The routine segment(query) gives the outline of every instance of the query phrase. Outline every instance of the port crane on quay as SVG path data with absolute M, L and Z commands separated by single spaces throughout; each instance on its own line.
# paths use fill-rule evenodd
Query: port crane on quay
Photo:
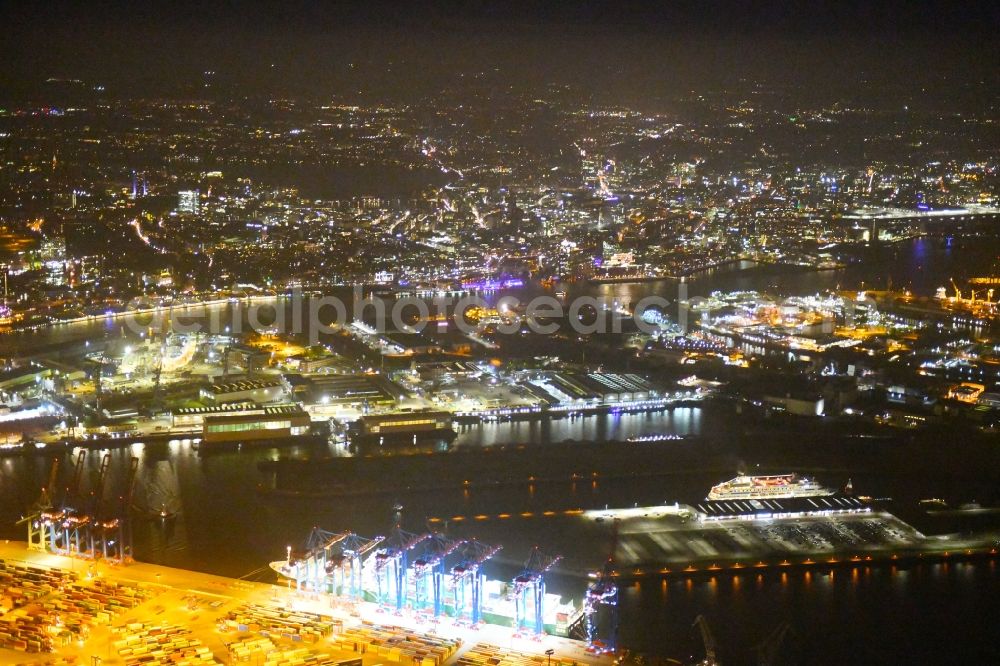
M 297 588 L 341 595 L 360 600 L 362 595 L 361 572 L 365 556 L 383 541 L 385 537 L 365 538 L 351 532 L 333 533 L 314 526 L 307 540 L 305 552 L 294 552 L 289 545 L 286 561 L 271 562 L 271 568 L 294 581 Z
M 482 621 L 483 603 L 483 586 L 485 575 L 482 566 L 500 550 L 502 546 L 491 546 L 475 540 L 470 540 L 463 543 L 460 551 L 461 561 L 451 568 L 451 578 L 454 591 L 454 607 L 456 618 L 462 619 L 464 612 L 467 596 L 471 597 L 470 612 L 470 621 L 474 625 Z
M 132 557 L 131 547 L 132 541 L 131 528 L 131 522 L 128 518 L 129 507 L 131 506 L 135 480 L 138 471 L 139 459 L 132 456 L 127 476 L 125 494 L 119 498 L 117 510 L 108 511 L 105 504 L 101 503 L 100 497 L 96 498 L 95 523 L 91 533 L 91 552 L 95 554 L 100 550 L 102 558 L 107 559 L 110 551 L 119 562 Z
M 93 487 L 86 494 L 82 489 L 82 480 L 87 450 L 81 450 L 77 455 L 70 482 L 62 494 L 62 498 L 57 507 L 53 491 L 58 479 L 59 458 L 53 459 L 48 483 L 41 490 L 31 512 L 18 523 L 27 525 L 27 541 L 29 549 L 61 555 L 91 559 L 112 559 L 123 563 L 132 557 L 130 510 L 139 462 L 135 456 L 130 459 L 124 492 L 116 501 L 105 501 L 104 497 L 107 486 L 110 466 L 110 454 L 106 453 L 102 458 Z
M 521 572 L 510 582 L 486 578 L 485 565 L 501 550 L 501 546 L 486 544 L 475 539 L 451 539 L 439 533 L 414 533 L 403 530 L 397 522 L 387 536 L 364 538 L 350 532 L 333 532 L 313 528 L 303 551 L 288 550 L 286 559 L 270 563 L 271 568 L 301 589 L 339 596 L 355 602 L 374 602 L 381 609 L 397 615 L 409 612 L 436 622 L 446 616 L 456 624 L 474 627 L 484 623 L 510 626 L 517 635 L 532 636 L 565 631 L 560 623 L 580 613 L 571 603 L 563 603 L 558 595 L 546 594 L 545 576 L 562 558 L 545 555 L 537 547 L 533 549 Z
M 39 497 L 29 511 L 28 515 L 21 519 L 18 524 L 27 524 L 28 536 L 27 542 L 30 550 L 46 551 L 47 527 L 40 518 L 42 514 L 53 510 L 54 504 L 54 491 L 58 478 L 60 459 L 54 458 L 51 465 L 48 483 L 41 488 Z
M 619 590 L 613 576 L 613 560 L 618 542 L 618 525 L 616 521 L 613 533 L 609 556 L 594 582 L 589 585 L 585 594 L 583 611 L 585 620 L 586 638 L 588 650 L 596 654 L 616 652 L 619 617 L 618 610 Z
M 446 558 L 467 542 L 460 540 L 450 540 L 436 533 L 428 536 L 420 553 L 416 557 L 413 562 L 415 607 L 418 611 L 426 609 L 431 602 L 435 619 L 440 616 L 443 610 L 442 588 L 445 576 L 445 562 Z
M 402 612 L 407 588 L 408 557 L 410 551 L 431 536 L 430 534 L 418 534 L 405 531 L 397 524 L 379 546 L 374 555 L 378 597 L 378 603 L 383 606 L 391 605 L 390 599 L 394 596 L 396 612 Z
M 78 456 L 70 484 L 65 491 L 59 508 L 41 512 L 39 517 L 43 532 L 48 532 L 47 550 L 54 553 L 70 555 L 80 553 L 81 529 L 86 518 L 77 509 L 83 502 L 81 487 L 83 468 L 86 457 L 86 450 L 81 450 Z
M 514 599 L 516 608 L 515 631 L 519 632 L 524 628 L 531 629 L 536 636 L 544 633 L 544 614 L 545 574 L 561 560 L 562 556 L 547 556 L 536 545 L 532 550 L 524 566 L 524 570 L 513 579 L 512 584 L 513 588 L 512 595 Z M 533 617 L 529 616 L 529 600 Z

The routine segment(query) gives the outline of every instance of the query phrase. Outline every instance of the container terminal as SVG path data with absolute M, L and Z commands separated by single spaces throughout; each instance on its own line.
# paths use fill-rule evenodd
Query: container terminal
M 546 574 L 562 559 L 533 548 L 520 572 L 506 583 L 486 579 L 484 566 L 502 547 L 435 534 L 408 533 L 399 526 L 400 514 L 397 510 L 396 526 L 384 536 L 365 538 L 349 531 L 334 533 L 314 527 L 302 550 L 288 545 L 284 560 L 270 565 L 281 577 L 294 605 L 307 598 L 320 608 L 340 608 L 350 619 L 371 616 L 370 625 L 403 622 L 409 631 L 422 627 L 437 634 L 445 627 L 474 632 L 468 639 L 500 632 L 509 647 L 522 638 L 537 646 L 560 634 L 566 636 L 573 625 L 586 626 L 588 640 L 563 644 L 595 655 L 615 650 L 614 634 L 603 640 L 595 624 L 598 607 L 617 604 L 617 588 L 609 578 L 602 579 L 602 598 L 576 605 L 546 592 Z M 49 573 L 13 564 L 6 575 L 14 592 L 3 596 L 1 620 L 7 630 L 0 635 L 4 645 L 32 652 L 50 652 L 79 638 L 62 634 L 64 623 L 61 601 L 49 602 L 63 595 L 63 586 L 72 584 L 73 575 L 64 576 L 67 561 L 74 572 L 77 561 L 89 580 L 103 570 L 127 578 L 134 569 L 132 553 L 132 503 L 138 459 L 133 456 L 122 497 L 103 500 L 109 475 L 109 455 L 104 455 L 91 493 L 81 491 L 85 450 L 77 456 L 70 483 L 62 493 L 55 494 L 59 460 L 53 462 L 48 483 L 21 524 L 26 526 L 27 540 L 16 560 L 44 563 L 49 556 L 57 558 L 58 571 L 37 605 L 33 593 L 15 591 L 36 589 L 38 580 L 48 580 Z M 110 621 L 108 606 L 131 608 L 142 604 L 135 590 L 123 593 L 129 600 L 103 601 L 86 598 L 78 604 Z M 320 635 L 342 635 L 333 619 L 313 620 Z M 437 666 L 458 651 L 457 642 L 436 663 L 410 659 L 421 666 Z M 366 639 L 352 642 L 361 653 Z M 236 621 L 237 626 L 260 624 Z
M 271 565 L 283 575 L 277 584 L 266 584 L 83 553 L 62 555 L 22 542 L 0 542 L 0 663 L 60 666 L 78 664 L 297 664 L 321 666 L 373 666 L 386 663 L 418 666 L 513 666 L 611 664 L 610 644 L 601 639 L 599 624 L 582 622 L 582 641 L 535 631 L 535 601 L 553 602 L 556 597 L 545 592 L 544 574 L 557 560 L 534 551 L 524 571 L 511 581 L 516 626 L 505 625 L 481 566 L 500 548 L 475 542 L 459 542 L 396 530 L 384 538 L 365 539 L 351 533 L 315 532 L 312 551 L 292 552 Z M 981 543 L 930 540 L 886 512 L 848 509 L 841 513 L 778 516 L 744 515 L 712 520 L 687 505 L 585 511 L 566 519 L 582 521 L 592 529 L 616 526 L 615 556 L 590 581 L 579 615 L 612 620 L 618 579 L 646 575 L 713 575 L 720 570 L 772 566 L 828 566 L 837 559 L 844 565 L 902 555 L 943 559 L 996 554 Z M 828 561 L 815 556 L 818 536 L 829 539 Z M 654 560 L 692 563 L 645 570 L 637 567 Z M 743 552 L 729 552 L 724 540 L 742 544 Z M 784 558 L 761 560 L 762 553 L 784 552 Z M 355 577 L 352 565 L 368 556 Z M 365 591 L 372 583 L 379 596 Z
M 395 526 L 383 535 L 364 537 L 348 530 L 334 532 L 315 527 L 300 547 L 287 546 L 281 558 L 259 568 L 278 573 L 278 584 L 268 585 L 139 563 L 132 560 L 130 505 L 136 465 L 131 466 L 125 495 L 110 502 L 95 500 L 104 494 L 80 492 L 81 452 L 69 487 L 58 497 L 44 489 L 25 523 L 28 542 L 0 545 L 0 659 L 22 663 L 69 664 L 96 658 L 111 664 L 184 663 L 345 664 L 353 666 L 390 662 L 417 666 L 539 664 L 544 654 L 563 665 L 601 663 L 617 650 L 619 581 L 645 576 L 710 576 L 723 569 L 850 566 L 876 561 L 997 556 L 997 535 L 928 537 L 884 509 L 877 501 L 822 487 L 815 481 L 790 474 L 761 477 L 741 476 L 712 488 L 703 502 L 659 506 L 428 518 L 428 532 L 412 533 L 401 528 L 401 507 L 397 507 Z M 568 534 L 579 547 L 571 562 L 534 546 L 516 574 L 503 580 L 489 577 L 503 536 L 512 530 L 558 549 L 554 534 Z M 547 578 L 557 572 L 579 580 L 580 600 L 565 600 L 547 589 Z M 99 490 L 109 475 L 105 456 L 96 481 Z M 610 540 L 610 552 L 593 552 Z M 472 536 L 471 526 L 490 543 Z
M 553 636 L 522 636 L 495 625 L 468 626 L 427 620 L 421 616 L 386 613 L 376 602 L 337 602 L 334 598 L 284 585 L 270 585 L 142 563 L 123 566 L 111 560 L 90 561 L 31 549 L 23 542 L 0 542 L 0 663 L 64 665 L 77 664 L 298 664 L 313 666 L 373 666 L 377 664 L 486 666 L 526 666 L 549 662 L 562 666 L 611 663 L 611 658 L 587 652 L 586 643 Z

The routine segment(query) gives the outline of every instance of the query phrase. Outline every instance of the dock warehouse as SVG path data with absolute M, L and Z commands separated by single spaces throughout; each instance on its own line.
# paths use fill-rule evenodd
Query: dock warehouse
M 269 439 L 308 434 L 310 426 L 310 416 L 297 405 L 277 405 L 263 407 L 259 409 L 225 414 L 218 414 L 204 417 L 202 438 L 205 443 Z

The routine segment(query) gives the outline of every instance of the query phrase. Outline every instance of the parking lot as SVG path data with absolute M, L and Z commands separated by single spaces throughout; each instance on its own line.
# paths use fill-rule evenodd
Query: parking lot
M 619 542 L 615 560 L 621 566 L 701 562 L 719 560 L 756 560 L 792 556 L 811 557 L 904 551 L 925 546 L 924 536 L 888 512 L 830 517 L 797 517 L 760 520 L 733 520 L 702 523 L 692 518 L 675 515 L 652 517 L 637 516 L 621 520 L 619 528 Z

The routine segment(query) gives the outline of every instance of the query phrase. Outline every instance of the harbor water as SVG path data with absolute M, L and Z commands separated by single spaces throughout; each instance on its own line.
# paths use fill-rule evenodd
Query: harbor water
M 402 505 L 403 527 L 413 531 L 436 529 L 504 545 L 489 570 L 491 577 L 510 579 L 535 545 L 566 557 L 549 582 L 549 590 L 580 601 L 588 570 L 599 568 L 611 545 L 611 534 L 585 529 L 579 516 L 470 521 L 470 517 L 698 501 L 711 485 L 732 476 L 737 468 L 810 473 L 830 487 L 852 480 L 858 493 L 892 498 L 894 511 L 909 521 L 920 499 L 939 496 L 955 506 L 974 501 L 988 507 L 1000 504 L 999 454 L 994 442 L 954 442 L 945 436 L 868 441 L 824 432 L 750 423 L 724 403 L 639 414 L 604 414 L 568 419 L 487 423 L 461 427 L 449 450 L 388 457 L 352 458 L 343 468 L 333 464 L 325 483 L 342 491 L 315 495 L 273 494 L 273 475 L 262 464 L 282 457 L 339 456 L 338 444 L 311 449 L 256 449 L 211 453 L 184 442 L 139 445 L 112 451 L 112 493 L 120 492 L 130 456 L 141 459 L 136 500 L 149 515 L 135 525 L 135 556 L 147 562 L 265 580 L 268 562 L 283 557 L 287 546 L 300 544 L 313 526 L 370 536 L 388 531 L 396 505 Z M 738 573 L 693 577 L 649 577 L 624 583 L 621 596 L 621 643 L 630 649 L 679 660 L 702 655 L 695 617 L 704 614 L 713 629 L 723 663 L 753 663 L 753 648 L 785 621 L 791 626 L 784 649 L 798 663 L 999 663 L 1000 648 L 986 640 L 1000 611 L 1000 574 L 996 558 L 962 561 Z M 858 266 L 841 271 L 780 273 L 760 268 L 725 270 L 691 280 L 692 295 L 718 289 L 771 289 L 789 293 L 808 293 L 837 287 L 882 286 L 890 274 L 894 285 L 933 292 L 959 264 L 945 241 L 924 239 L 889 249 L 879 272 Z M 24 539 L 23 528 L 14 524 L 36 498 L 50 470 L 47 455 L 0 458 L 0 538 Z M 101 338 L 116 328 L 107 322 L 90 322 L 3 341 L 8 354 L 19 345 Z M 943 533 L 1000 527 L 995 513 L 925 520 L 918 528 Z M 589 293 L 626 296 L 633 301 L 651 292 L 673 299 L 676 283 L 589 285 Z M 696 436 L 642 447 L 624 443 L 631 436 L 661 433 Z M 100 455 L 92 454 L 86 465 L 85 486 L 96 473 Z M 168 521 L 150 517 L 157 505 L 170 505 Z M 985 258 L 962 267 L 969 272 L 990 268 Z M 477 456 L 477 478 L 468 479 L 471 456 Z M 70 460 L 63 459 L 63 484 L 68 480 Z M 561 455 L 543 453 L 559 446 Z

